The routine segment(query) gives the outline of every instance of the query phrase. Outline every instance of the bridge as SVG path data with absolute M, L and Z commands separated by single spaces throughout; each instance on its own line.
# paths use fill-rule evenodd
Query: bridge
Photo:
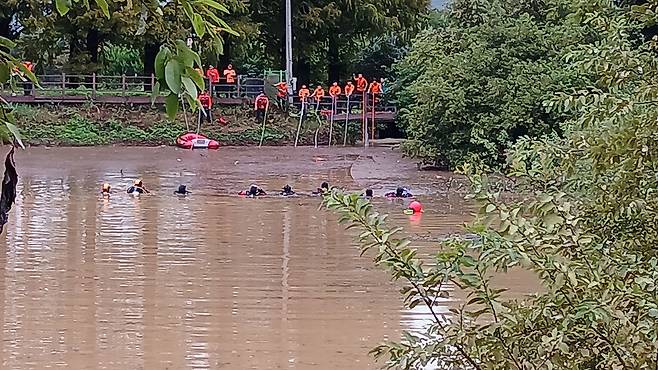
M 156 81 L 155 76 L 108 76 L 96 74 L 84 75 L 63 74 L 41 75 L 37 76 L 39 83 L 38 87 L 28 82 L 24 83 L 20 91 L 12 91 L 6 86 L 0 86 L 0 97 L 11 103 L 32 104 L 84 104 L 88 103 L 114 105 L 149 105 L 153 102 L 151 97 Z M 398 112 L 395 107 L 379 102 L 372 107 L 366 95 L 355 101 L 348 101 L 346 96 L 340 96 L 334 103 L 331 97 L 325 97 L 318 103 L 308 103 L 311 107 L 330 114 L 334 112 L 334 121 L 372 121 L 389 123 L 395 121 Z M 266 91 L 270 96 L 274 96 L 275 90 L 262 78 L 239 76 L 236 84 L 219 83 L 213 84 L 206 80 L 206 84 L 213 93 L 215 105 L 234 106 L 254 103 L 253 99 L 262 91 Z M 154 104 L 165 105 L 165 95 L 155 97 Z M 293 99 L 293 105 L 299 110 L 301 103 L 296 95 Z

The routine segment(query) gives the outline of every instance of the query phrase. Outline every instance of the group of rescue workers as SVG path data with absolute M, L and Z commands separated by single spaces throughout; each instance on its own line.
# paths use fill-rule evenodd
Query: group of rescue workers
M 348 112 L 352 113 L 352 103 L 358 103 L 364 101 L 367 95 L 373 104 L 377 104 L 383 91 L 384 78 L 370 82 L 361 74 L 357 74 L 342 87 L 338 82 L 334 82 L 328 89 L 328 96 L 322 85 L 318 84 L 312 92 L 305 84 L 297 92 L 302 112 L 307 112 L 309 105 L 319 111 L 323 99 L 330 97 L 333 111 L 338 110 L 338 100 L 343 95 L 346 101 L 342 103 Z M 204 110 L 200 114 L 201 123 L 205 121 L 212 123 L 213 96 L 225 93 L 228 98 L 235 97 L 237 78 L 237 73 L 230 63 L 221 75 L 217 69 L 211 64 L 205 73 L 200 69 L 196 70 L 210 81 L 211 91 L 202 91 L 197 97 Z M 288 109 L 289 91 L 289 85 L 285 80 L 273 85 L 276 89 L 276 101 L 278 109 L 285 113 Z M 254 109 L 256 121 L 261 122 L 265 117 L 270 104 L 270 100 L 263 90 L 254 100 Z M 219 87 L 218 91 L 212 88 L 213 84 Z

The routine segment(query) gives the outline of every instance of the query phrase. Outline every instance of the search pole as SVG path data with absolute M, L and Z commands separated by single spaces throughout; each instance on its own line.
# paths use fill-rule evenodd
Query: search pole
M 291 4 L 291 0 L 286 0 L 286 83 L 288 87 L 288 95 L 289 103 L 292 103 L 293 89 L 291 82 L 293 78 L 293 64 L 292 41 L 292 25 Z

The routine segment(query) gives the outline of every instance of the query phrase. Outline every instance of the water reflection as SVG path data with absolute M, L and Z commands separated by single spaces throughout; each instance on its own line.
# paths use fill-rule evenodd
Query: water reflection
M 279 189 L 288 182 L 298 190 L 312 190 L 326 178 L 333 184 L 361 190 L 351 176 L 351 150 L 319 152 L 324 161 L 314 160 L 319 155 L 313 150 L 231 149 L 201 156 L 196 152 L 160 148 L 150 149 L 108 148 L 103 149 L 33 149 L 18 156 L 21 173 L 17 203 L 5 236 L 0 237 L 0 273 L 3 295 L 0 302 L 2 325 L 2 368 L 17 369 L 62 366 L 73 368 L 142 369 L 184 368 L 277 369 L 364 369 L 379 368 L 366 353 L 384 338 L 397 338 L 401 329 L 417 328 L 426 321 L 427 311 L 400 312 L 401 302 L 395 285 L 366 257 L 359 257 L 360 250 L 331 213 L 318 209 L 319 199 L 310 197 L 245 199 L 229 195 L 255 181 L 269 189 Z M 433 201 L 427 197 L 423 217 L 412 219 L 401 213 L 406 204 L 377 200 L 376 206 L 392 214 L 392 222 L 402 224 L 412 236 L 424 238 L 460 231 L 460 224 L 470 216 L 468 210 L 444 199 Z M 153 196 L 129 197 L 122 190 L 135 177 L 142 177 Z M 99 196 L 99 185 L 109 181 L 116 191 L 108 200 Z M 180 183 L 188 184 L 193 193 L 182 199 L 171 194 Z

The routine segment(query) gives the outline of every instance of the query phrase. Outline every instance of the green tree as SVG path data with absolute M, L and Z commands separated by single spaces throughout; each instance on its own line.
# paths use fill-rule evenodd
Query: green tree
M 372 210 L 372 206 L 355 196 L 334 193 L 324 199 L 327 205 L 343 214 L 342 221 L 360 229 L 364 250 L 375 252 L 375 261 L 408 284 L 402 291 L 407 308 L 425 304 L 435 319 L 422 333 L 406 333 L 400 343 L 389 342 L 374 350 L 375 355 L 386 358 L 389 368 L 420 369 L 429 364 L 440 369 L 654 369 L 658 367 L 658 255 L 655 246 L 658 241 L 658 127 L 656 39 L 638 41 L 636 32 L 658 22 L 655 0 L 635 7 L 617 6 L 608 1 L 579 0 L 571 18 L 601 37 L 599 43 L 579 45 L 567 54 L 568 66 L 595 74 L 595 81 L 571 94 L 561 94 L 545 104 L 551 111 L 572 113 L 575 117 L 564 125 L 565 138 L 556 140 L 523 138 L 516 144 L 509 161 L 509 176 L 517 181 L 519 196 L 516 201 L 503 200 L 495 182 L 465 166 L 473 183 L 472 199 L 480 206 L 479 216 L 469 230 L 480 237 L 474 241 L 458 239 L 443 242 L 429 264 L 417 257 L 409 242 L 395 237 L 395 231 L 383 227 L 383 218 Z M 504 273 L 513 267 L 534 271 L 544 290 L 523 299 L 510 299 L 489 279 L 493 272 Z M 466 299 L 445 318 L 434 311 L 435 303 L 451 294 L 446 288 L 455 285 L 466 293 Z
M 561 133 L 560 124 L 566 117 L 546 112 L 541 103 L 555 93 L 586 84 L 586 74 L 569 68 L 562 63 L 562 56 L 571 48 L 588 41 L 590 37 L 583 29 L 570 23 L 562 1 L 532 2 L 524 7 L 524 2 L 508 0 L 487 1 L 463 0 L 454 3 L 441 26 L 424 31 L 416 38 L 408 55 L 394 67 L 397 79 L 395 91 L 401 113 L 401 124 L 410 140 L 404 149 L 413 156 L 453 168 L 467 161 L 480 161 L 489 166 L 497 166 L 504 161 L 505 153 L 518 138 L 525 135 L 536 137 Z

